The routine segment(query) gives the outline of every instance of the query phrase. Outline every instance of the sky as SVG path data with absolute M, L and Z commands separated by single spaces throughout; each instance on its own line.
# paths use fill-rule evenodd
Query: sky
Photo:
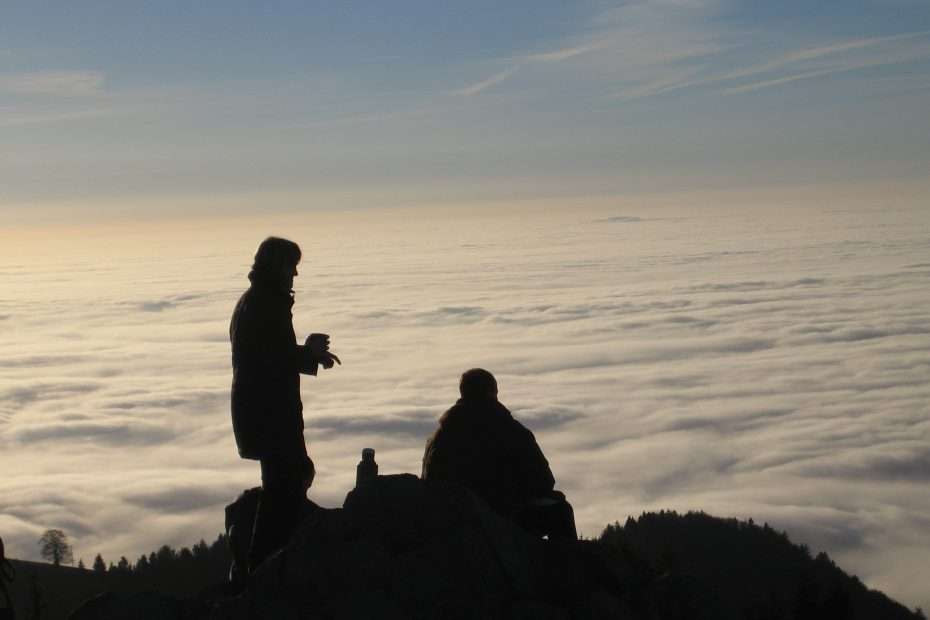
M 432 2 L 278 3 L 262 8 L 246 2 L 154 3 L 4 3 L 0 32 L 0 213 L 6 220 L 35 221 L 166 214 L 247 212 L 259 201 L 268 209 L 341 208 L 712 189 L 926 182 L 930 135 L 926 113 L 930 100 L 930 11 L 925 0 L 740 2 L 731 0 L 679 0 L 543 2 Z
M 278 3 L 272 8 L 246 3 L 4 3 L 0 20 L 0 469 L 0 532 L 12 557 L 38 558 L 37 538 L 47 527 L 65 529 L 86 564 L 99 552 L 109 561 L 216 537 L 225 504 L 258 481 L 257 465 L 237 459 L 230 426 L 228 320 L 258 242 L 271 233 L 293 238 L 305 249 L 295 308 L 296 333 L 329 332 L 344 365 L 302 382 L 309 444 L 319 472 L 310 497 L 327 507 L 341 505 L 363 447 L 375 447 L 382 473 L 419 472 L 423 446 L 439 415 L 455 400 L 458 374 L 475 365 L 497 374 L 503 401 L 535 432 L 586 536 L 644 510 L 696 510 L 770 523 L 911 607 L 929 608 L 930 456 L 930 287 L 930 6 L 924 1 L 781 3 L 668 0 L 621 3 Z

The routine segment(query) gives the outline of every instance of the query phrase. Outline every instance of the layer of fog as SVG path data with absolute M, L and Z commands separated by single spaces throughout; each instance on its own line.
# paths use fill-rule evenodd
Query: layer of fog
M 693 509 L 769 523 L 910 605 L 930 606 L 926 557 L 930 550 L 930 420 L 930 216 L 922 209 L 642 208 L 628 202 L 606 210 L 467 212 L 368 211 L 101 233 L 86 243 L 71 239 L 67 249 L 23 244 L 4 250 L 0 312 L 0 532 L 12 557 L 37 558 L 36 538 L 45 528 L 63 528 L 75 542 L 75 558 L 135 559 L 165 543 L 179 546 L 214 537 L 222 528 L 222 507 L 258 479 L 257 464 L 237 459 L 227 411 L 230 374 L 227 322 L 258 240 L 271 233 L 293 237 L 306 251 L 296 284 L 295 326 L 300 338 L 312 331 L 328 332 L 345 365 L 303 381 L 307 438 L 318 472 L 311 498 L 334 507 L 351 488 L 361 447 L 375 447 L 382 473 L 419 472 L 423 445 L 438 416 L 455 400 L 457 375 L 467 367 L 483 366 L 498 374 L 502 401 L 535 432 L 586 536 L 597 535 L 605 524 L 654 508 Z

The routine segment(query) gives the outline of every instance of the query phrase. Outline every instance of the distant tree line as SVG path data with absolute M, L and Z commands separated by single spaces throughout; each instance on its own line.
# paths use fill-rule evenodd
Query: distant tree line
M 124 555 L 116 562 L 107 563 L 100 553 L 96 555 L 91 570 L 108 576 L 112 590 L 125 592 L 146 591 L 152 590 L 178 596 L 192 596 L 208 588 L 220 586 L 226 582 L 231 559 L 229 554 L 225 535 L 221 534 L 211 545 L 202 540 L 190 548 L 186 547 L 177 550 L 165 544 L 156 551 L 141 555 L 133 564 Z

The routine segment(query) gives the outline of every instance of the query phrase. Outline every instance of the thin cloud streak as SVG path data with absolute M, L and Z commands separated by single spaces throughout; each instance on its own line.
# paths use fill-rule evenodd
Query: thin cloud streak
M 15 127 L 36 126 L 74 122 L 100 118 L 110 115 L 111 111 L 98 108 L 92 109 L 69 111 L 30 112 L 10 111 L 0 111 L 0 127 Z
M 759 90 L 797 81 L 839 73 L 851 72 L 864 69 L 899 64 L 930 56 L 930 47 L 899 56 L 882 58 L 873 60 L 825 68 L 758 82 L 727 88 L 722 91 L 726 94 L 737 94 Z
M 721 33 L 715 32 L 700 20 L 694 20 L 696 15 L 708 16 L 718 7 L 715 3 L 698 3 L 694 5 L 639 6 L 622 7 L 608 12 L 611 18 L 595 19 L 593 23 L 608 24 L 607 31 L 588 35 L 591 41 L 547 52 L 525 55 L 511 67 L 473 85 L 454 92 L 463 95 L 476 95 L 491 87 L 505 82 L 524 64 L 534 62 L 551 64 L 595 52 L 606 58 L 617 56 L 617 67 L 640 68 L 648 69 L 629 86 L 608 94 L 606 98 L 623 102 L 663 95 L 682 90 L 741 80 L 784 70 L 823 60 L 859 52 L 865 52 L 926 37 L 930 31 L 910 32 L 884 36 L 853 39 L 805 48 L 782 54 L 770 60 L 720 74 L 712 74 L 714 63 L 741 47 L 724 41 Z M 750 84 L 732 86 L 723 90 L 723 94 L 733 94 L 773 87 L 800 80 L 868 67 L 891 65 L 924 57 L 928 54 L 919 49 L 902 55 L 893 50 L 879 58 L 836 65 L 835 59 L 832 66 L 818 66 Z M 677 38 L 684 42 L 669 47 L 655 44 L 654 37 L 643 39 L 641 30 L 648 32 L 653 22 L 680 30 Z M 672 33 L 663 31 L 659 41 L 667 41 Z M 674 20 L 664 20 L 663 17 L 679 16 Z M 641 40 L 648 41 L 648 45 L 636 43 Z
M 97 71 L 41 71 L 28 73 L 0 75 L 0 91 L 18 95 L 41 95 L 57 97 L 86 97 L 99 94 L 105 81 L 104 73 Z
M 458 90 L 453 91 L 453 94 L 469 97 L 476 95 L 491 87 L 500 83 L 506 80 L 516 73 L 520 67 L 517 65 L 499 72 L 484 80 Z
M 890 36 L 852 40 L 827 46 L 803 49 L 783 55 L 775 60 L 719 75 L 714 75 L 692 80 L 693 75 L 701 71 L 703 67 L 695 67 L 689 71 L 614 93 L 611 98 L 624 101 L 656 96 L 686 89 L 739 80 L 780 70 L 801 63 L 847 52 L 866 49 L 888 43 L 910 40 L 926 36 L 930 33 L 924 31 Z M 723 94 L 737 94 L 781 85 L 800 80 L 867 68 L 899 64 L 920 59 L 930 55 L 930 49 L 918 48 L 871 60 L 835 65 L 771 79 L 723 89 Z
M 502 83 L 514 75 L 523 65 L 531 63 L 557 63 L 605 48 L 610 43 L 602 40 L 595 42 L 559 49 L 553 51 L 525 55 L 512 66 L 470 86 L 452 92 L 457 95 L 473 96 L 495 85 Z
M 864 49 L 886 43 L 907 40 L 927 36 L 930 31 L 922 31 L 881 37 L 877 37 L 844 41 L 826 46 L 797 50 L 765 63 L 752 66 L 725 74 L 714 79 L 718 81 L 735 80 L 770 72 L 798 62 L 812 60 L 847 51 Z
M 528 61 L 535 61 L 547 63 L 552 62 L 559 62 L 585 54 L 605 48 L 609 45 L 609 41 L 603 40 L 565 48 L 549 52 L 530 54 L 524 58 Z

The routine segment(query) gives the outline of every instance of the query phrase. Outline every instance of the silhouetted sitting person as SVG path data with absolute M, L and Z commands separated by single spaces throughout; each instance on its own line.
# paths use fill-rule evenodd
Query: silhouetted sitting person
M 531 431 L 515 420 L 509 410 L 498 401 L 497 382 L 491 373 L 482 369 L 470 369 L 461 376 L 459 401 L 441 416 L 438 428 L 427 443 L 423 460 L 422 479 L 427 480 L 440 480 L 458 483 L 476 493 L 496 511 L 532 533 L 552 539 L 577 539 L 572 508 L 562 493 L 554 490 L 554 479 L 549 466 Z
M 301 256 L 301 250 L 295 242 L 269 236 L 259 247 L 249 277 L 251 285 L 238 301 L 230 323 L 233 373 L 231 405 L 233 427 L 239 453 L 242 458 L 261 460 L 262 489 L 257 503 L 248 556 L 249 573 L 271 553 L 285 544 L 307 509 L 306 493 L 314 478 L 315 468 L 307 452 L 303 434 L 304 426 L 300 393 L 300 373 L 316 375 L 319 364 L 328 369 L 340 360 L 329 350 L 329 337 L 324 334 L 311 334 L 303 345 L 298 345 L 292 323 L 293 282 Z

